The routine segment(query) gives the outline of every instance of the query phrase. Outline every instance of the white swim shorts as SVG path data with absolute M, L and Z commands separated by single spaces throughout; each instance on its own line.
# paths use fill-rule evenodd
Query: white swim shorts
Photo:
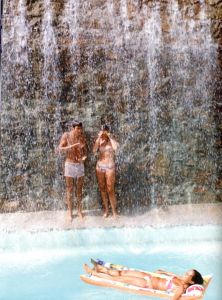
M 77 163 L 65 162 L 65 171 L 64 176 L 67 177 L 78 178 L 84 176 L 84 164 L 82 163 Z

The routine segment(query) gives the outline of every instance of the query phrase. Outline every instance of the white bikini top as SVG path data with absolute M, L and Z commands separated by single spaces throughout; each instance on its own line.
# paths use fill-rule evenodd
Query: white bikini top
M 113 146 L 107 145 L 109 146 L 102 147 L 98 150 L 103 153 L 105 152 L 108 152 L 113 153 L 114 151 L 112 147 Z

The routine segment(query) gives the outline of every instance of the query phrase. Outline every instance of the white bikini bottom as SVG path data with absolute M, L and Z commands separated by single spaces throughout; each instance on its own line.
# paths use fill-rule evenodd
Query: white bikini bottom
M 98 162 L 96 167 L 97 169 L 98 170 L 105 173 L 106 171 L 115 169 L 115 165 L 113 163 L 111 164 L 107 164 L 99 162 Z

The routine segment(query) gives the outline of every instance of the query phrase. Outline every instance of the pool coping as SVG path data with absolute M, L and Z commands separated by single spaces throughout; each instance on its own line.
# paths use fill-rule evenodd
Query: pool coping
M 208 203 L 206 204 L 189 204 L 175 205 L 159 208 L 153 208 L 143 214 L 137 214 L 128 216 L 126 215 L 120 215 L 116 220 L 110 217 L 105 220 L 102 216 L 102 211 L 85 211 L 85 216 L 83 220 L 81 220 L 75 216 L 72 222 L 67 220 L 67 211 L 49 211 L 27 212 L 5 213 L 0 215 L 0 231 L 6 231 L 8 232 L 25 230 L 26 231 L 39 231 L 62 230 L 80 229 L 101 228 L 141 227 L 150 226 L 157 228 L 161 227 L 191 225 L 222 225 L 222 203 Z

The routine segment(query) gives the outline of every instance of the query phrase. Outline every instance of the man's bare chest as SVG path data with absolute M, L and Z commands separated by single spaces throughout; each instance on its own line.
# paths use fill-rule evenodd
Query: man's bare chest
M 79 142 L 79 138 L 74 135 L 68 134 L 67 137 L 67 143 L 68 145 L 72 145 Z

